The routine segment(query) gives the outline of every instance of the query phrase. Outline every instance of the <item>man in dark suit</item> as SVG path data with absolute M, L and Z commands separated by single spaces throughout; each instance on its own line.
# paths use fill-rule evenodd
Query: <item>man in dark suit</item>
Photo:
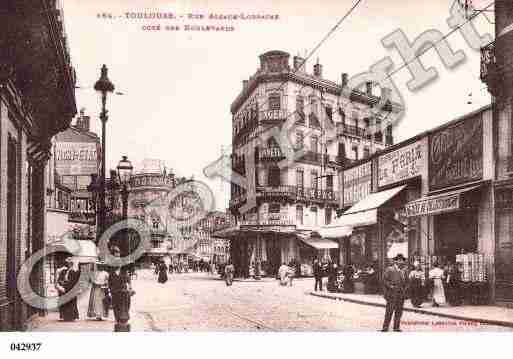
M 321 265 L 318 260 L 319 259 L 315 259 L 313 263 L 313 273 L 315 280 L 315 284 L 314 291 L 317 291 L 318 286 L 319 288 L 320 292 L 321 291 L 323 290 L 322 285 L 322 280 L 323 270 Z
M 394 264 L 386 269 L 383 277 L 384 291 L 384 296 L 387 303 L 384 321 L 382 331 L 388 331 L 393 314 L 394 316 L 394 321 L 393 330 L 399 332 L 400 332 L 400 322 L 403 310 L 404 301 L 406 296 L 407 288 L 407 274 L 404 268 L 405 258 L 402 254 L 398 254 L 394 259 Z

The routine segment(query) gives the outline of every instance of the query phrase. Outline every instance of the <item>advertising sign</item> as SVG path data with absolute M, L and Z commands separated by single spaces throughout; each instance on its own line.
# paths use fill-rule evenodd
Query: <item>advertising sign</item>
M 427 168 L 427 157 L 428 151 L 427 138 L 426 138 L 419 141 L 401 148 L 395 151 L 383 155 L 378 158 L 378 186 L 380 187 L 413 178 L 422 174 Z
M 482 179 L 483 173 L 483 134 L 482 119 L 463 121 L 456 125 L 443 130 L 431 135 L 429 148 L 430 152 L 429 165 L 430 189 L 437 189 L 466 182 L 474 181 Z
M 59 175 L 84 175 L 97 174 L 99 165 L 97 149 L 97 144 L 93 142 L 57 142 L 55 146 L 55 152 L 56 170 Z
M 441 197 L 416 201 L 409 203 L 405 206 L 407 216 L 410 217 L 439 214 L 444 212 L 448 212 L 460 209 L 460 195 L 458 194 L 453 195 L 445 196 Z
M 370 194 L 371 190 L 372 174 L 372 166 L 370 161 L 366 163 L 344 171 L 343 178 L 343 205 L 345 206 L 352 205 Z

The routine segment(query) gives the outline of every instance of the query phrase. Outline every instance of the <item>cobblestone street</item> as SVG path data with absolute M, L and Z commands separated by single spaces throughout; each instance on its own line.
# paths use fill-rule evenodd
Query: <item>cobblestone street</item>
M 172 275 L 166 284 L 158 284 L 150 272 L 142 272 L 134 284 L 137 291 L 133 310 L 148 320 L 147 326 L 158 331 L 351 331 L 377 331 L 381 326 L 384 313 L 383 308 L 320 298 L 309 295 L 314 279 L 300 279 L 295 281 L 293 287 L 280 287 L 277 281 L 267 280 L 259 282 L 235 282 L 230 288 L 216 276 L 205 274 L 184 274 Z M 466 322 L 434 316 L 405 312 L 403 316 L 402 331 L 509 331 L 509 328 Z

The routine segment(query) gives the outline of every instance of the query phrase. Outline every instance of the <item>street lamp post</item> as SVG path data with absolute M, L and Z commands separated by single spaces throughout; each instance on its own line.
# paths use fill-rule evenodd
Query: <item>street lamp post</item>
M 108 76 L 108 70 L 105 64 L 101 67 L 101 75 L 99 80 L 95 83 L 94 88 L 99 94 L 101 99 L 101 108 L 100 119 L 102 123 L 102 137 L 101 160 L 101 172 L 99 182 L 99 198 L 97 218 L 97 243 L 103 233 L 106 213 L 105 208 L 105 193 L 106 171 L 106 123 L 108 119 L 108 110 L 106 109 L 108 94 L 113 92 L 115 87 L 109 79 Z
M 121 188 L 120 192 L 122 199 L 122 220 L 126 220 L 128 216 L 128 195 L 129 193 L 128 188 L 133 168 L 130 161 L 128 160 L 127 156 L 123 156 L 117 167 L 117 174 Z M 119 309 L 118 307 L 119 313 L 118 318 L 114 330 L 117 332 L 130 332 L 129 316 L 131 297 L 130 288 L 123 288 L 120 296 Z M 121 257 L 126 257 L 130 255 L 130 239 L 128 229 L 124 229 L 122 233 L 121 241 L 120 245 Z M 130 271 L 126 267 L 121 269 L 122 275 L 130 278 Z

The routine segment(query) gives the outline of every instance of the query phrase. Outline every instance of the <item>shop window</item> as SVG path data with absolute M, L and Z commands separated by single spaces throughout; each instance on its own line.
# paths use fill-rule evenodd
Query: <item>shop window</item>
M 271 94 L 269 97 L 269 109 L 272 110 L 280 110 L 281 106 L 281 102 L 280 95 L 278 94 Z
M 301 205 L 297 205 L 296 208 L 296 220 L 297 224 L 303 225 L 303 207 Z

